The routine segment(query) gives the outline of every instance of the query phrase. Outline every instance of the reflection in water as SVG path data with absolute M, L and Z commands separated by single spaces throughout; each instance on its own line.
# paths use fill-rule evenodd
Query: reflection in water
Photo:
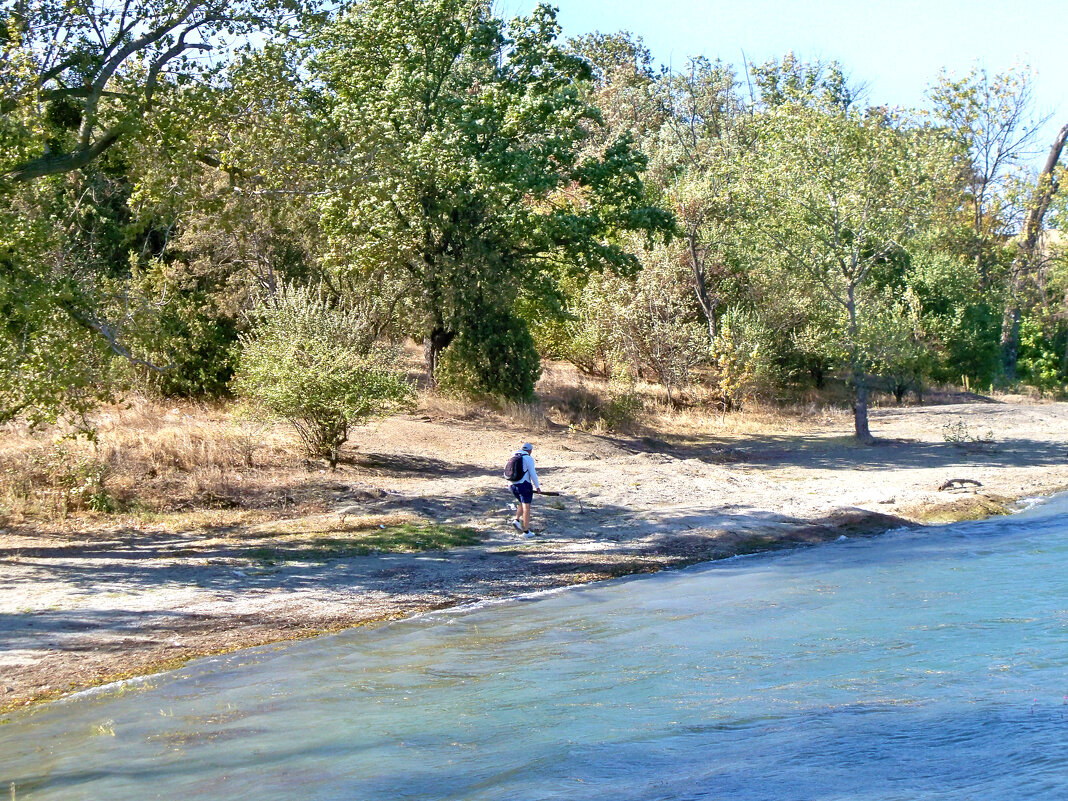
M 939 799 L 1068 797 L 1068 586 L 1068 502 L 1060 500 L 1016 517 L 724 562 L 677 573 L 619 581 L 488 608 L 448 613 L 202 661 L 121 693 L 88 695 L 14 716 L 0 730 L 0 788 L 15 782 L 19 799 L 523 799 Z

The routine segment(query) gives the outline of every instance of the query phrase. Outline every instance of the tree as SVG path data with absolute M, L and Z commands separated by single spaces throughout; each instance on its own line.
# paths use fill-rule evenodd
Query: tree
M 1068 136 L 1068 123 L 1057 132 L 1028 203 L 1027 212 L 1017 246 L 1017 251 L 1011 267 L 1008 298 L 1003 319 L 1001 340 L 1004 372 L 1007 379 L 1014 380 L 1020 341 L 1020 298 L 1025 283 L 1037 266 L 1038 245 L 1044 218 L 1059 187 L 1057 167 Z
M 974 238 L 971 254 L 984 274 L 989 272 L 991 256 L 988 249 L 1011 232 L 1017 215 L 1012 196 L 1014 175 L 1031 152 L 1038 124 L 1030 118 L 1032 95 L 1029 72 L 1013 70 L 991 76 L 985 69 L 975 68 L 962 78 L 954 78 L 943 72 L 930 92 L 935 120 L 946 127 L 964 148 L 966 156 L 961 162 L 960 177 L 966 189 L 965 203 Z
M 276 31 L 306 9 L 303 0 L 135 0 L 71 3 L 64 0 L 14 1 L 8 15 L 5 51 L 18 54 L 32 65 L 30 78 L 19 82 L 17 92 L 3 98 L 5 114 L 25 96 L 44 110 L 44 123 L 25 129 L 35 144 L 29 152 L 16 153 L 1 169 L 11 181 L 24 182 L 85 167 L 123 138 L 131 134 L 154 109 L 162 86 L 184 82 L 212 72 L 212 62 L 192 56 L 225 47 L 226 39 L 265 30 Z
M 780 261 L 786 269 L 804 273 L 840 314 L 842 343 L 851 379 L 856 439 L 867 444 L 873 441 L 868 425 L 868 378 L 872 356 L 865 347 L 870 304 L 874 302 L 871 280 L 875 268 L 900 254 L 928 217 L 947 152 L 941 139 L 905 126 L 901 121 L 877 112 L 866 115 L 834 106 L 812 107 L 787 102 L 760 120 L 758 144 L 753 155 L 750 216 L 754 233 L 769 257 Z
M 763 389 L 776 378 L 771 358 L 774 354 L 773 334 L 753 312 L 733 305 L 725 311 L 720 322 L 719 330 L 712 344 L 712 362 L 718 375 L 721 408 L 725 413 L 734 410 L 746 395 L 755 394 L 754 390 Z
M 953 78 L 943 73 L 930 93 L 936 120 L 952 132 L 966 155 L 962 160 L 959 180 L 964 189 L 963 207 L 971 235 L 965 251 L 973 258 L 986 286 L 997 288 L 1004 298 L 1001 338 L 1003 379 L 1013 380 L 1018 343 L 1019 305 L 1024 259 L 1022 250 L 1008 247 L 1008 242 L 1019 227 L 1028 225 L 1029 210 L 1026 190 L 1022 190 L 1024 163 L 1034 153 L 1035 135 L 1044 121 L 1032 119 L 1031 74 L 1025 70 L 1011 70 L 991 76 L 985 69 L 975 68 L 962 78 Z M 1038 207 L 1031 202 L 1031 211 Z
M 82 3 L 14 0 L 0 11 L 0 305 L 3 309 L 3 386 L 21 386 L 30 374 L 41 379 L 33 391 L 0 391 L 0 414 L 22 413 L 41 420 L 85 409 L 87 398 L 107 394 L 115 376 L 111 355 L 154 374 L 176 365 L 167 378 L 191 366 L 192 383 L 178 377 L 182 387 L 208 387 L 212 379 L 199 368 L 228 348 L 203 348 L 195 366 L 157 348 L 169 338 L 180 348 L 191 341 L 176 330 L 205 322 L 209 336 L 192 349 L 219 337 L 220 329 L 200 314 L 199 300 L 190 296 L 180 316 L 168 315 L 161 298 L 144 296 L 136 271 L 158 261 L 181 217 L 176 190 L 213 183 L 189 164 L 224 166 L 210 149 L 203 149 L 198 127 L 213 107 L 212 83 L 226 64 L 229 47 L 255 31 L 278 36 L 306 5 L 289 0 L 224 3 L 213 0 L 131 0 Z M 182 170 L 156 168 L 166 161 L 185 162 Z M 167 173 L 153 199 L 152 178 Z M 173 310 L 176 293 L 163 294 Z M 94 387 L 87 396 L 78 386 Z M 62 372 L 39 370 L 45 364 Z
M 853 108 L 861 91 L 861 87 L 852 86 L 839 62 L 804 61 L 793 52 L 789 52 L 781 59 L 771 59 L 759 65 L 751 63 L 747 80 L 750 86 L 751 102 L 765 110 L 798 105 L 816 108 L 831 108 L 843 111 Z
M 336 166 L 346 176 L 321 199 L 322 223 L 330 238 L 332 266 L 337 274 L 356 276 L 384 273 L 414 302 L 414 333 L 424 340 L 428 372 L 435 373 L 440 354 L 459 334 L 480 335 L 468 323 L 480 317 L 512 316 L 520 292 L 557 299 L 560 276 L 604 269 L 635 270 L 638 262 L 615 238 L 622 230 L 669 231 L 669 215 L 645 201 L 641 177 L 644 161 L 625 137 L 610 143 L 598 155 L 582 157 L 582 149 L 599 121 L 598 111 L 581 98 L 580 84 L 590 78 L 590 66 L 558 45 L 555 11 L 540 5 L 531 17 L 504 24 L 483 0 L 362 0 L 323 32 L 308 68 L 322 85 L 330 117 L 344 138 Z M 513 393 L 518 396 L 529 377 L 518 377 Z
M 591 131 L 592 135 L 587 141 L 585 152 L 593 156 L 621 135 L 629 135 L 639 147 L 643 147 L 649 138 L 655 136 L 662 121 L 662 111 L 654 96 L 659 77 L 652 67 L 652 56 L 642 39 L 627 32 L 605 34 L 596 32 L 571 39 L 567 42 L 567 51 L 581 58 L 590 66 L 592 73 L 590 81 L 582 86 L 584 96 L 598 109 L 603 123 Z
M 738 213 L 736 185 L 745 179 L 740 173 L 741 156 L 748 147 L 746 130 L 749 119 L 737 90 L 737 77 L 728 65 L 700 57 L 690 59 L 682 72 L 663 76 L 659 83 L 658 99 L 663 109 L 664 122 L 654 146 L 654 169 L 664 182 L 665 199 L 675 213 L 680 237 L 685 244 L 684 257 L 694 295 L 706 322 L 710 341 L 717 337 L 717 319 L 726 301 L 722 286 L 732 272 L 729 256 Z

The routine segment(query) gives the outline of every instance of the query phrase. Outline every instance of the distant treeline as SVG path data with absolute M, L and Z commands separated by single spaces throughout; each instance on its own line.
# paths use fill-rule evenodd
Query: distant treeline
M 133 385 L 166 395 L 269 394 L 280 369 L 377 387 L 349 399 L 364 417 L 405 397 L 392 344 L 409 337 L 424 344 L 428 374 L 443 389 L 530 400 L 543 356 L 569 360 L 582 371 L 619 380 L 656 379 L 673 398 L 702 381 L 727 410 L 749 399 L 844 379 L 854 402 L 857 437 L 866 440 L 869 393 L 921 394 L 930 382 L 966 382 L 975 387 L 1027 385 L 1058 394 L 1068 385 L 1068 259 L 1057 229 L 1067 218 L 1059 142 L 1036 142 L 1027 72 L 933 76 L 928 113 L 874 105 L 857 91 L 837 64 L 804 62 L 795 57 L 737 66 L 696 56 L 678 70 L 657 69 L 639 37 L 598 33 L 566 41 L 549 6 L 514 20 L 501 20 L 485 0 L 358 0 L 339 11 L 310 0 L 139 0 L 87 3 L 14 1 L 0 19 L 0 418 L 44 421 L 79 413 Z M 1036 152 L 1049 152 L 1044 170 L 1027 170 Z

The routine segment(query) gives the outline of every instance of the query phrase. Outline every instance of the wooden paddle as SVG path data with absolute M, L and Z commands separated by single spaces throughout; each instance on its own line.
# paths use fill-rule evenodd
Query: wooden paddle
M 537 493 L 545 496 L 559 496 L 562 494 L 557 491 L 546 491 L 542 490 Z

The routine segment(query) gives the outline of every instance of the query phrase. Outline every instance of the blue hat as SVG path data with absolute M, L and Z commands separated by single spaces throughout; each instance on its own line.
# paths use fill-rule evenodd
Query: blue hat
M 534 446 L 530 443 L 526 443 L 522 445 L 522 450 L 528 452 L 528 453 L 532 451 L 533 447 Z

